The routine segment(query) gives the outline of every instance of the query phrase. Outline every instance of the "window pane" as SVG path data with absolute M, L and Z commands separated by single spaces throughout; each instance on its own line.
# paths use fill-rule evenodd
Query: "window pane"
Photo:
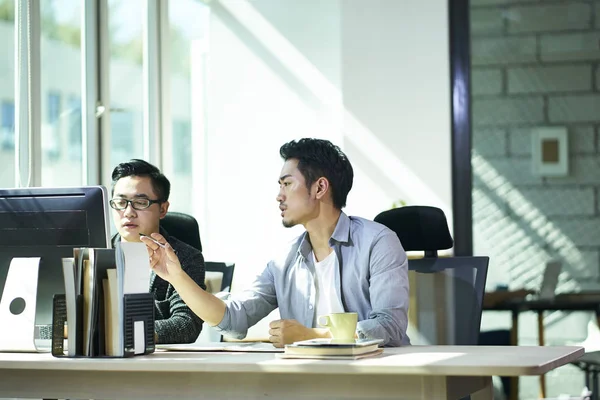
M 16 186 L 14 165 L 15 161 L 15 142 L 14 127 L 15 123 L 14 88 L 15 81 L 14 68 L 14 30 L 15 26 L 14 19 L 14 0 L 0 0 L 0 42 L 2 50 L 0 54 L 0 98 L 0 162 L 3 166 L 0 169 L 0 187 L 12 187 Z
M 66 119 L 68 136 L 68 156 L 70 160 L 81 162 L 82 158 L 82 122 L 81 103 L 81 99 L 79 96 L 71 95 L 68 101 L 68 108 L 70 111 Z
M 144 8 L 144 2 L 140 0 L 109 0 L 109 32 L 110 54 L 110 87 L 111 109 L 111 159 L 110 171 L 118 163 L 133 158 L 143 158 L 143 118 L 142 114 L 143 100 L 143 19 L 140 14 Z
M 42 129 L 41 133 L 42 151 L 42 186 L 71 186 L 83 184 L 82 167 L 82 160 L 81 88 L 81 46 L 80 42 L 81 24 L 81 2 L 77 0 L 40 1 L 41 25 L 41 63 Z
M 173 168 L 173 172 L 179 176 L 180 174 L 184 174 L 191 178 L 192 165 L 191 154 L 192 153 L 191 148 L 192 144 L 191 139 L 191 125 L 189 120 L 173 120 L 173 154 L 172 158 Z
M 189 213 L 193 213 L 193 207 L 195 203 L 192 198 L 193 181 L 192 176 L 192 135 L 201 133 L 192 131 L 192 73 L 201 74 L 202 70 L 192 69 L 192 47 L 198 48 L 197 44 L 205 40 L 208 30 L 209 7 L 192 0 L 169 1 L 169 35 L 170 53 L 167 57 L 171 60 L 170 69 L 170 94 L 172 121 L 172 154 L 164 154 L 164 169 L 172 183 L 171 196 L 171 209 Z M 203 115 L 200 110 L 195 116 Z M 193 95 L 202 96 L 201 92 Z

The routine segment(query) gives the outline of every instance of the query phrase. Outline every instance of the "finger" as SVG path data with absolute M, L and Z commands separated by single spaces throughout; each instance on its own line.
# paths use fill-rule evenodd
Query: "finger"
M 164 250 L 165 249 L 167 256 L 171 262 L 176 261 L 178 262 L 179 260 L 174 250 L 170 244 L 170 243 L 167 242 L 166 241 Z
M 276 345 L 281 342 L 281 337 L 279 336 L 273 336 L 273 335 L 269 337 L 269 341 L 276 347 L 277 347 Z
M 269 335 L 276 336 L 280 336 L 281 330 L 278 328 L 271 328 L 273 329 L 269 329 Z
M 158 265 L 158 261 L 157 257 L 154 256 L 154 253 L 152 253 L 149 258 L 150 263 L 150 267 L 153 269 Z
M 269 325 L 270 328 L 280 328 L 282 324 L 283 320 L 273 320 L 275 321 L 271 321 Z
M 152 241 L 146 240 L 146 242 L 142 236 L 141 240 L 143 244 L 144 243 L 146 245 L 146 249 L 150 257 L 153 255 L 154 251 L 149 245 L 149 243 Z
M 154 239 L 161 243 L 167 243 L 167 241 L 161 234 L 157 233 L 151 233 L 150 236 Z
M 157 244 L 148 238 L 146 237 L 141 237 L 140 239 L 146 246 L 149 253 L 156 251 L 159 247 Z

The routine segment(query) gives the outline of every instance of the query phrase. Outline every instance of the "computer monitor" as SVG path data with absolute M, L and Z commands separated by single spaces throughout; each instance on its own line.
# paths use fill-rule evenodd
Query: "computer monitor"
M 108 212 L 108 191 L 102 186 L 66 188 L 34 188 L 0 189 L 0 299 L 4 290 L 10 261 L 15 257 L 41 257 L 38 277 L 35 325 L 46 325 L 52 323 L 52 301 L 54 294 L 64 294 L 64 286 L 61 257 L 73 257 L 73 248 L 90 247 L 105 248 L 110 247 L 110 234 Z

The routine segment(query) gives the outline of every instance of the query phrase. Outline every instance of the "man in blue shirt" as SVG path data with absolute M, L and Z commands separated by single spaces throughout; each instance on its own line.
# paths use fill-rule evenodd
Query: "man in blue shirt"
M 152 234 L 153 238 L 166 245 L 164 249 L 145 237 L 141 239 L 147 245 L 152 269 L 161 277 L 172 284 L 189 307 L 205 322 L 223 332 L 238 338 L 244 338 L 248 329 L 278 307 L 282 319 L 270 323 L 270 340 L 277 348 L 299 340 L 331 337 L 329 330 L 317 327 L 317 317 L 330 312 L 358 312 L 357 338 L 382 339 L 385 346 L 397 346 L 410 343 L 406 334 L 409 294 L 407 257 L 396 234 L 384 226 L 369 220 L 348 216 L 342 211 L 353 182 L 353 169 L 346 155 L 336 146 L 326 140 L 306 138 L 284 144 L 280 149 L 284 164 L 278 180 L 280 188 L 277 197 L 283 225 L 288 228 L 301 223 L 306 230 L 277 257 L 270 261 L 249 289 L 224 301 L 204 291 L 182 271 L 177 257 L 163 237 L 157 233 Z

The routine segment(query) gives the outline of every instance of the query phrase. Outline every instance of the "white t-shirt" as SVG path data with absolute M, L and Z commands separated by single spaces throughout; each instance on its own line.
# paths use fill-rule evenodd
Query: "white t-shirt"
M 315 281 L 317 300 L 316 314 L 318 323 L 318 317 L 330 313 L 344 312 L 340 295 L 335 285 L 335 269 L 338 268 L 338 261 L 335 251 L 332 251 L 327 257 L 320 262 L 317 262 L 313 252 L 310 253 L 315 267 L 316 274 Z

